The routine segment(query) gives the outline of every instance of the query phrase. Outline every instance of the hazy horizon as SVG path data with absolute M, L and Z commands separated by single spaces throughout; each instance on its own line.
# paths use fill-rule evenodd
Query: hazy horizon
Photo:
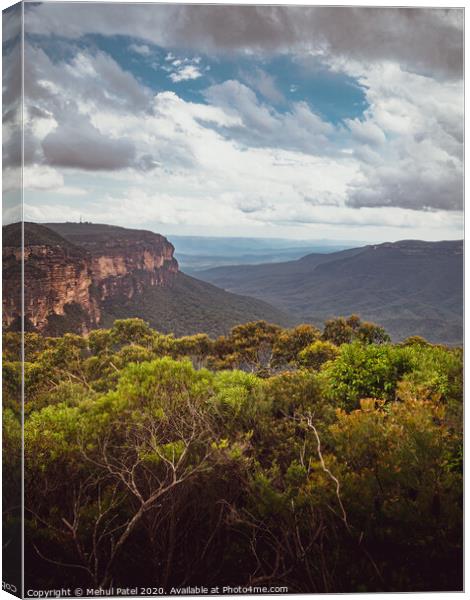
M 48 223 L 69 223 L 80 224 L 105 225 L 121 227 L 138 230 L 145 230 L 168 237 L 179 238 L 192 238 L 230 240 L 242 239 L 247 240 L 263 240 L 291 242 L 296 246 L 324 243 L 326 245 L 347 245 L 351 247 L 354 244 L 362 245 L 400 242 L 409 241 L 439 242 L 454 241 L 464 241 L 464 236 L 452 238 L 440 238 L 432 240 L 412 237 L 404 237 L 396 239 L 389 239 L 355 240 L 343 238 L 323 238 L 317 237 L 307 238 L 274 236 L 248 235 L 211 235 L 184 233 L 173 233 L 161 228 L 157 230 L 143 225 L 125 225 L 109 222 L 77 221 L 63 220 L 65 221 L 33 221 L 25 219 L 25 222 L 29 222 L 47 226 Z M 2 226 L 16 223 L 20 221 L 16 221 L 12 223 L 7 223 Z

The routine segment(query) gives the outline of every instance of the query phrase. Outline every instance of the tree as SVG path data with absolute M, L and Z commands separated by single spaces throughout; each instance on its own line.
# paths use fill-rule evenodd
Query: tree
M 139 318 L 132 318 L 128 319 L 120 319 L 115 321 L 110 332 L 113 343 L 119 345 L 127 345 L 131 343 L 135 343 L 143 346 L 151 344 L 155 333 L 145 321 Z
M 273 349 L 279 335 L 282 330 L 279 326 L 266 323 L 265 321 L 255 321 L 234 327 L 227 338 L 227 342 L 230 353 L 230 360 L 235 367 L 248 371 L 256 371 L 265 368 L 270 368 L 273 355 Z
M 297 325 L 294 329 L 283 330 L 278 336 L 273 349 L 273 364 L 277 366 L 285 366 L 296 363 L 299 353 L 305 348 L 320 338 L 320 331 L 314 326 L 307 324 Z
M 322 335 L 322 340 L 330 342 L 338 346 L 342 344 L 350 343 L 352 341 L 353 333 L 353 329 L 343 317 L 327 320 L 325 323 Z
M 321 339 L 339 345 L 357 340 L 367 344 L 378 344 L 390 342 L 390 337 L 384 329 L 374 323 L 363 321 L 356 315 L 352 315 L 346 319 L 342 317 L 326 321 Z
M 52 564 L 85 572 L 94 586 L 106 588 L 111 585 L 116 572 L 118 559 L 134 534 L 142 525 L 145 516 L 167 505 L 162 500 L 177 488 L 212 469 L 221 461 L 231 460 L 231 446 L 217 439 L 215 416 L 208 410 L 207 399 L 212 390 L 211 375 L 203 370 L 196 372 L 188 362 L 179 362 L 166 358 L 147 363 L 131 364 L 122 371 L 117 390 L 91 402 L 85 400 L 76 408 L 63 405 L 52 406 L 36 412 L 28 421 L 25 428 L 27 476 L 27 510 L 30 515 L 30 526 L 44 525 L 53 537 L 59 553 L 52 555 L 38 537 L 36 545 L 38 555 Z M 55 508 L 57 502 L 62 506 L 59 512 Z M 239 445 L 237 455 L 244 450 Z M 71 557 L 67 562 L 62 556 Z
M 339 357 L 326 367 L 325 376 L 328 380 L 330 393 L 332 398 L 343 403 L 344 408 L 351 409 L 357 408 L 359 399 L 366 397 L 371 397 L 388 400 L 394 400 L 397 383 L 407 372 L 412 370 L 411 354 L 406 349 L 389 345 L 366 345 L 359 342 L 341 345 Z
M 385 329 L 379 326 L 374 323 L 366 322 L 362 322 L 356 329 L 352 339 L 357 339 L 367 344 L 382 344 L 387 343 L 391 341 L 389 334 L 385 330 Z
M 420 336 L 416 335 L 414 336 L 410 336 L 403 340 L 402 345 L 406 346 L 413 345 L 419 345 L 426 346 L 431 344 L 424 338 Z
M 308 346 L 299 353 L 299 364 L 305 367 L 319 370 L 326 362 L 334 360 L 340 353 L 340 352 L 337 346 L 330 342 L 318 340 Z
M 187 336 L 180 338 L 175 341 L 175 354 L 178 356 L 185 356 L 189 357 L 196 368 L 202 367 L 211 353 L 214 345 L 212 341 L 207 334 L 198 334 L 191 336 Z
M 405 401 L 386 404 L 375 399 L 362 399 L 360 409 L 350 412 L 338 411 L 338 421 L 330 427 L 344 504 L 347 508 L 349 519 L 355 530 L 361 532 L 363 541 L 388 568 L 381 570 L 384 583 L 390 591 L 408 589 L 443 589 L 445 579 L 438 576 L 442 569 L 448 570 L 457 583 L 461 566 L 454 561 L 461 555 L 462 533 L 458 506 L 461 493 L 461 473 L 455 469 L 451 457 L 455 439 L 444 423 L 444 407 L 428 399 L 409 398 Z
M 153 585 L 172 586 L 234 582 L 234 564 L 238 583 L 286 585 L 294 592 L 408 591 L 414 589 L 457 589 L 461 584 L 463 349 L 418 343 L 404 344 L 383 343 L 382 335 L 353 316 L 340 321 L 339 331 L 349 327 L 353 341 L 339 345 L 318 337 L 318 331 L 306 325 L 286 330 L 261 322 L 244 325 L 213 341 L 204 334 L 179 338 L 154 331 L 138 320 L 120 322 L 116 328 L 96 331 L 86 336 L 42 337 L 28 333 L 25 368 L 25 499 L 27 543 L 25 558 L 42 590 L 59 588 L 66 570 L 70 586 Z M 21 365 L 17 353 L 19 338 L 9 333 L 4 348 L 4 396 L 5 476 L 19 474 Z M 17 524 L 13 510 L 6 525 L 13 531 Z M 7 510 L 19 502 L 7 497 Z

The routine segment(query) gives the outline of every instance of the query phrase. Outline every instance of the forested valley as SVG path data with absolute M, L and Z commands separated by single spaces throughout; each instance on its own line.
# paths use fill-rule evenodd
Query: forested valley
M 37 587 L 60 587 L 66 573 L 70 586 L 146 585 L 164 587 L 191 585 L 287 586 L 290 592 L 342 592 L 462 590 L 462 348 L 433 345 L 418 336 L 393 344 L 384 329 L 353 316 L 327 321 L 322 330 L 306 324 L 288 330 L 260 321 L 234 327 L 228 335 L 212 339 L 203 334 L 179 338 L 153 330 L 141 319 L 117 320 L 111 328 L 53 338 L 25 333 L 25 403 L 24 410 L 26 571 Z M 13 488 L 20 476 L 21 417 L 18 400 L 21 396 L 20 334 L 9 332 L 3 337 L 4 437 L 4 467 Z M 16 518 L 6 493 L 6 534 Z

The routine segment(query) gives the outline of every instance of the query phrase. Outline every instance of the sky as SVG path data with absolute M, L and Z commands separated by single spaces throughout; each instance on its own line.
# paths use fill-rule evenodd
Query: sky
M 463 237 L 463 11 L 459 9 L 283 6 L 175 5 L 38 2 L 25 4 L 24 218 L 37 222 L 86 220 L 147 229 L 167 234 L 379 241 L 406 239 L 455 239 Z M 7 119 L 4 152 L 4 192 L 13 195 L 18 171 Z M 13 22 L 4 24 L 4 51 L 8 54 L 19 34 Z M 4 69 L 4 87 L 15 88 L 8 78 L 17 78 L 17 69 Z M 4 114 L 12 102 L 4 97 Z

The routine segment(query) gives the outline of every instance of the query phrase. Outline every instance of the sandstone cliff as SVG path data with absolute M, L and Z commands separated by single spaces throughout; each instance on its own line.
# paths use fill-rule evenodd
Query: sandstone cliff
M 25 288 L 24 297 L 25 320 L 28 327 L 49 333 L 68 331 L 85 332 L 101 323 L 103 301 L 125 301 L 149 288 L 172 286 L 179 266 L 173 257 L 174 247 L 162 236 L 151 232 L 88 224 L 53 224 L 46 226 L 25 222 L 24 267 Z M 21 314 L 21 231 L 20 224 L 13 224 L 3 228 L 3 275 L 4 279 L 3 320 L 5 326 L 16 326 Z

